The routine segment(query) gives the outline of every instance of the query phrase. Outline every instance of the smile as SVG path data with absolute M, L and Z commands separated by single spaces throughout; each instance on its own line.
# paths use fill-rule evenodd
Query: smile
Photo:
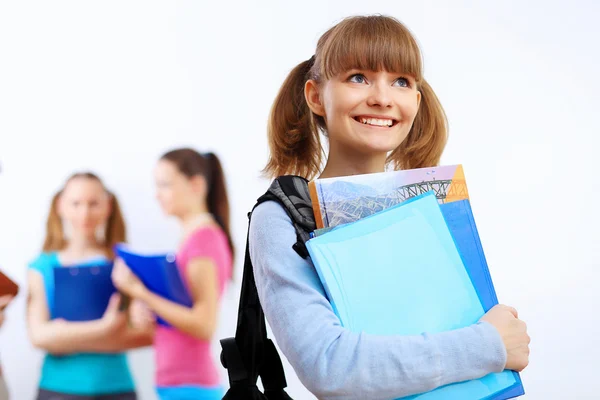
M 362 124 L 377 127 L 391 127 L 397 124 L 399 122 L 395 119 L 380 117 L 368 117 L 358 116 L 353 119 Z

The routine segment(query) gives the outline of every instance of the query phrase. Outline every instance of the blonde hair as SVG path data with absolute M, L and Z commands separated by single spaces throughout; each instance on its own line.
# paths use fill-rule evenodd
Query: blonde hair
M 447 141 L 448 122 L 445 113 L 436 95 L 423 76 L 422 57 L 416 40 L 407 28 L 396 19 L 386 16 L 357 16 L 344 19 L 321 36 L 314 56 L 295 67 L 285 80 L 272 106 L 268 124 L 268 138 L 270 150 L 269 160 L 263 171 L 267 176 L 274 177 L 289 174 L 300 175 L 310 180 L 319 173 L 324 159 L 324 152 L 320 137 L 320 131 L 327 132 L 324 118 L 310 111 L 304 95 L 304 84 L 310 79 L 320 83 L 350 69 L 399 72 L 415 77 L 417 90 L 421 92 L 421 104 L 410 131 L 403 143 L 389 154 L 387 161 L 394 169 L 410 169 L 437 165 Z
M 69 177 L 63 186 L 53 197 L 48 215 L 46 226 L 46 234 L 43 245 L 43 252 L 63 250 L 68 244 L 64 234 L 64 229 L 62 221 L 58 213 L 58 202 L 65 188 L 72 180 L 81 178 L 93 180 L 99 183 L 104 189 L 110 197 L 111 213 L 108 219 L 105 229 L 105 252 L 109 258 L 114 258 L 113 248 L 115 244 L 126 241 L 126 233 L 125 222 L 118 202 L 114 194 L 107 190 L 103 183 L 98 176 L 90 172 L 84 172 L 80 173 L 76 173 Z

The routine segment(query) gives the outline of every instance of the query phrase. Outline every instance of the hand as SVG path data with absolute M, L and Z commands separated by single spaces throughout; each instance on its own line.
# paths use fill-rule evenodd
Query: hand
M 527 332 L 527 328 L 525 323 L 518 319 L 518 313 L 514 308 L 504 305 L 496 305 L 485 314 L 480 321 L 485 321 L 490 323 L 497 329 L 501 336 L 507 352 L 507 360 L 505 368 L 519 372 L 528 366 L 530 350 L 529 348 L 530 338 Z
M 133 327 L 137 329 L 144 330 L 150 329 L 154 326 L 155 322 L 155 316 L 151 311 L 146 304 L 139 300 L 134 300 L 131 304 L 129 310 L 130 320 Z
M 142 297 L 144 293 L 147 289 L 140 279 L 132 272 L 122 259 L 117 258 L 114 263 L 112 274 L 113 283 L 119 291 L 133 298 L 137 298 Z
M 0 296 L 0 325 L 1 327 L 5 319 L 4 310 L 7 306 L 13 299 L 13 296 L 9 295 L 4 295 L 6 296 Z
M 101 322 L 108 333 L 114 333 L 120 330 L 125 328 L 127 323 L 126 313 L 119 310 L 119 307 L 121 299 L 121 294 L 116 293 L 111 296 L 107 308 L 104 313 L 103 317 L 101 318 Z

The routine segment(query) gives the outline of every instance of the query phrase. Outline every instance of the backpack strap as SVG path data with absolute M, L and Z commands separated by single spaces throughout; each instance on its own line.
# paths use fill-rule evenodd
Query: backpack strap
M 268 338 L 264 313 L 259 301 L 249 250 L 249 228 L 248 231 L 243 276 L 236 333 L 235 338 L 221 339 L 221 362 L 228 371 L 230 388 L 223 399 L 229 400 L 246 399 L 292 400 L 284 390 L 287 385 L 281 360 L 273 342 Z M 307 180 L 297 176 L 283 176 L 274 180 L 267 192 L 260 197 L 253 209 L 266 201 L 276 201 L 281 204 L 289 216 L 296 230 L 297 241 L 292 247 L 303 259 L 309 256 L 305 243 L 310 237 L 310 233 L 316 228 Z M 259 374 L 265 390 L 264 394 L 260 393 L 256 385 Z M 247 215 L 250 223 L 252 212 Z
M 308 187 L 308 181 L 302 177 L 290 175 L 286 175 L 278 178 L 274 181 L 265 195 L 271 200 L 276 200 L 284 207 L 294 226 L 297 236 L 297 241 L 293 246 L 294 249 L 301 257 L 306 259 L 309 255 L 307 250 L 305 244 L 310 238 L 310 233 L 316 229 L 315 219 Z

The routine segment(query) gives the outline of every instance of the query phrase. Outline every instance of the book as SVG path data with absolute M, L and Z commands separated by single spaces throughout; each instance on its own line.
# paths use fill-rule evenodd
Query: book
M 116 255 L 124 261 L 131 270 L 144 284 L 149 290 L 171 301 L 187 307 L 192 307 L 193 301 L 185 284 L 179 272 L 175 255 L 171 253 L 159 254 L 144 254 L 134 251 L 122 243 L 114 247 Z M 168 322 L 157 316 L 157 323 L 164 326 L 171 326 Z
M 311 237 L 317 238 L 333 231 L 338 227 L 345 226 L 396 207 L 427 195 L 435 198 L 453 242 L 476 293 L 483 312 L 487 311 L 499 302 L 497 298 L 474 219 L 462 165 L 452 165 L 439 167 L 332 178 L 320 179 L 308 183 L 318 228 Z M 506 371 L 502 374 L 513 376 L 514 384 L 497 393 L 491 398 L 501 400 L 525 394 L 519 374 L 513 371 Z M 346 319 L 350 317 L 347 308 L 336 305 L 334 300 L 331 304 L 339 317 L 344 312 Z M 325 289 L 329 294 L 331 284 L 320 271 L 320 276 Z M 358 248 L 368 249 L 369 255 L 373 251 L 371 247 L 357 244 Z M 345 298 L 350 295 L 344 292 Z
M 355 221 L 403 202 L 419 195 L 432 191 L 439 203 L 447 203 L 462 200 L 469 199 L 469 195 L 462 164 L 454 165 L 377 173 L 319 179 L 309 182 L 309 190 L 312 202 L 316 225 L 318 229 L 333 227 Z
M 19 285 L 0 270 L 0 296 L 10 295 L 14 297 L 18 294 L 19 290 Z
M 109 302 L 110 298 L 116 291 L 111 278 L 113 263 L 101 261 L 95 263 L 87 263 L 83 265 L 76 265 L 53 268 L 54 284 L 54 305 L 51 314 L 51 319 L 60 318 L 70 321 L 88 321 L 102 318 Z

